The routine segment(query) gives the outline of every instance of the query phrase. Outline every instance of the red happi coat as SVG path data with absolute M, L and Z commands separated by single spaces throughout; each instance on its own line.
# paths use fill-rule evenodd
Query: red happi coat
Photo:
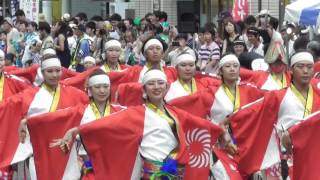
M 67 86 L 71 86 L 81 90 L 85 92 L 86 90 L 86 81 L 90 75 L 92 73 L 96 70 L 100 68 L 98 67 L 94 67 L 82 72 L 77 74 L 76 76 L 65 79 L 61 81 L 61 83 L 67 85 Z
M 318 61 L 315 61 L 314 67 L 314 71 L 315 73 L 320 72 L 320 60 L 319 62 L 320 59 L 316 60 Z
M 116 95 L 115 101 L 120 104 L 126 106 L 133 106 L 140 105 L 144 103 L 143 97 L 143 88 L 141 83 L 124 83 L 119 85 L 117 90 Z M 221 83 L 221 81 L 215 77 L 213 77 L 208 75 L 197 73 L 194 77 L 194 78 L 196 82 L 197 91 L 201 91 L 212 86 L 219 86 Z M 172 82 L 167 93 L 170 93 L 170 89 L 174 87 L 171 86 Z
M 263 86 L 266 82 L 270 74 L 269 72 L 261 71 L 254 71 L 243 68 L 240 68 L 240 77 L 242 82 L 252 83 L 253 84 L 259 88 L 262 88 Z M 291 83 L 291 75 L 289 71 L 288 70 L 285 74 L 286 80 L 288 87 Z
M 122 71 L 128 68 L 129 67 L 131 67 L 125 64 L 119 64 L 120 70 L 121 71 Z M 101 69 L 105 72 L 107 72 L 106 67 L 105 69 L 104 65 L 101 65 L 100 68 Z M 117 69 L 117 71 L 118 71 L 118 70 Z
M 5 66 L 3 71 L 6 72 L 11 73 L 9 72 L 17 70 L 20 68 L 16 66 Z
M 216 94 L 220 87 L 211 87 L 203 91 L 200 91 L 190 96 L 182 97 L 175 99 L 170 102 L 170 104 L 198 116 L 204 118 L 210 117 L 211 121 L 213 118 L 211 110 L 215 108 L 220 108 L 222 113 L 223 110 L 224 112 L 223 107 L 214 107 L 217 106 L 221 106 L 219 105 L 215 105 L 215 101 L 217 94 Z M 265 92 L 254 87 L 250 85 L 242 84 L 239 85 L 240 97 L 240 107 L 241 107 L 254 101 L 262 97 Z
M 104 71 L 106 70 L 102 67 L 104 66 L 96 66 L 94 67 L 89 69 L 83 72 L 79 73 L 75 76 L 70 78 L 64 79 L 61 83 L 66 85 L 75 87 L 83 91 L 86 91 L 86 82 L 91 73 L 99 69 L 102 69 Z M 128 68 L 128 66 L 120 64 L 121 71 L 122 70 L 124 70 Z M 112 77 L 111 80 L 112 82 Z
M 107 117 L 102 120 L 96 121 L 92 123 L 85 124 L 80 127 L 80 132 L 81 138 L 92 161 L 96 179 L 130 179 L 134 168 L 138 152 L 139 146 L 143 138 L 143 132 L 145 119 L 146 107 L 142 106 L 137 106 Z M 198 165 L 194 167 L 189 165 L 190 158 L 195 158 L 189 155 L 194 155 L 198 153 L 204 153 L 202 141 L 194 136 L 196 135 L 200 137 L 207 133 L 206 137 L 211 139 L 205 143 L 209 143 L 207 147 L 211 147 L 216 142 L 217 138 L 222 132 L 220 128 L 200 118 L 198 118 L 176 108 L 170 106 L 166 106 L 169 111 L 177 117 L 178 129 L 179 147 L 177 157 L 178 163 L 186 165 L 185 175 L 184 179 L 200 179 L 208 179 L 209 171 L 209 165 L 205 163 L 200 166 Z
M 0 118 L 1 116 L 0 127 L 0 144 L 0 168 L 10 165 L 13 159 L 19 144 L 18 130 L 21 120 L 26 117 L 28 113 L 34 98 L 37 94 L 40 88 L 36 87 L 37 88 L 30 88 L 26 90 L 21 93 L 14 95 L 4 101 L 0 105 Z M 57 110 L 66 108 L 74 106 L 78 104 L 88 104 L 88 98 L 85 94 L 78 90 L 72 87 L 68 87 L 60 84 L 61 89 L 60 98 L 57 106 Z M 47 101 L 44 98 L 43 101 Z M 36 111 L 38 109 L 33 109 Z
M 24 90 L 31 87 L 31 84 L 30 84 L 22 79 L 17 77 L 13 75 L 10 75 L 6 73 L 3 73 L 4 77 L 5 77 L 4 82 L 3 91 L 3 95 L 2 100 L 3 100 L 13 95 L 23 91 Z
M 63 153 L 59 148 L 50 148 L 49 145 L 53 139 L 61 138 L 69 129 L 79 126 L 81 121 L 83 117 L 87 106 L 81 105 L 77 106 L 50 113 L 46 113 L 38 116 L 31 117 L 27 122 L 32 144 L 33 148 L 35 164 L 37 175 L 37 179 L 41 180 L 47 179 L 49 176 L 51 180 L 61 180 L 64 176 L 66 169 L 67 164 L 70 163 L 74 166 L 78 166 L 78 162 L 69 162 L 70 154 L 73 150 L 67 154 Z M 123 109 L 123 107 L 112 105 L 110 107 L 110 112 L 111 114 L 119 111 Z M 73 147 L 72 143 L 70 147 Z M 76 153 L 71 155 L 75 155 Z
M 239 152 L 239 156 L 236 157 L 239 164 L 239 170 L 244 174 L 248 175 L 260 170 L 263 169 L 263 162 L 273 135 L 274 127 L 280 125 L 279 118 L 283 117 L 282 109 L 280 113 L 280 108 L 286 108 L 287 104 L 283 104 L 288 92 L 288 88 L 282 90 L 272 91 L 265 94 L 264 98 L 248 106 L 243 108 L 234 114 L 229 118 L 230 120 L 233 135 L 236 140 Z M 312 112 L 320 110 L 320 92 L 316 84 L 312 84 L 313 92 L 314 90 Z M 272 154 L 273 158 L 265 160 L 273 162 L 276 157 L 280 160 L 280 154 Z M 295 111 L 287 108 L 290 114 L 286 115 L 294 117 Z M 275 137 L 274 141 L 278 141 L 278 137 Z M 272 148 L 278 149 L 280 147 L 277 146 Z M 278 127 L 278 131 L 282 129 Z
M 120 72 L 110 72 L 106 74 L 110 77 L 111 85 L 111 101 L 115 103 L 115 94 L 119 86 L 124 83 L 137 82 L 138 82 L 141 75 L 142 71 L 144 71 L 146 67 L 139 66 L 135 66 L 129 67 Z M 85 84 L 88 77 L 91 73 L 97 69 L 99 69 L 99 67 L 95 67 L 95 68 L 90 69 L 72 78 L 69 78 L 61 82 L 64 84 L 71 86 L 76 87 L 82 90 L 85 90 Z M 169 82 L 176 80 L 177 76 L 174 68 L 170 67 L 163 67 L 164 72 L 167 76 Z
M 317 111 L 309 116 L 309 117 L 299 124 L 289 129 L 289 132 L 293 146 L 293 180 L 307 180 L 316 179 L 320 176 L 320 172 L 318 168 L 320 165 L 320 154 L 319 156 L 320 148 L 319 140 L 320 134 L 319 128 L 320 126 L 320 111 Z

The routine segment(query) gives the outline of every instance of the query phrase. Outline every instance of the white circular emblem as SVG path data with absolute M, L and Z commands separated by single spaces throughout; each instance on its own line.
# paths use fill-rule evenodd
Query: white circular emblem
M 190 153 L 189 151 L 190 156 L 189 165 L 194 168 L 200 168 L 209 166 L 210 160 L 211 142 L 210 135 L 208 131 L 208 130 L 196 128 L 196 129 L 191 130 L 187 131 L 186 136 L 186 140 L 188 147 L 189 145 Z

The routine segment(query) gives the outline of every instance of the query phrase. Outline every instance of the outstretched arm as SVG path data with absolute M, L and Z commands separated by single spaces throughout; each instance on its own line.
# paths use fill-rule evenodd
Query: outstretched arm
M 74 128 L 68 130 L 63 137 L 64 138 L 58 139 L 54 139 L 51 144 L 50 142 L 50 147 L 53 148 L 59 146 L 63 152 L 67 153 L 70 149 L 70 144 L 75 137 L 79 134 L 79 129 L 78 127 L 74 127 Z

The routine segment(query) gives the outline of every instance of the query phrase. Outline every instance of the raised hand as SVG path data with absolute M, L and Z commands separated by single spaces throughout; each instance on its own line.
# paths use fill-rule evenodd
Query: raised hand
M 66 153 L 70 151 L 70 146 L 71 148 L 70 144 L 71 144 L 73 139 L 79 132 L 78 128 L 73 128 L 69 130 L 68 130 L 64 136 L 63 138 L 59 139 L 54 139 L 51 144 L 50 142 L 49 148 L 50 147 L 51 148 L 57 147 L 59 146 L 62 151 Z

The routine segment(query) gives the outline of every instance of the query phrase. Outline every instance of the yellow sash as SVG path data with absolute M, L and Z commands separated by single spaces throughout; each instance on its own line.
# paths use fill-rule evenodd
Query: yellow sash
M 149 102 L 148 103 L 147 101 L 146 106 L 157 114 L 161 117 L 167 121 L 171 128 L 173 128 L 175 124 L 175 121 L 167 115 L 163 111 L 153 104 Z
M 120 71 L 121 69 L 120 65 L 118 64 L 117 63 L 116 69 L 114 69 L 110 68 L 108 64 L 104 64 L 104 67 L 107 73 L 113 71 Z
M 287 86 L 287 82 L 285 73 L 282 73 L 282 78 L 281 79 L 277 78 L 275 74 L 271 73 L 272 78 L 273 78 L 278 85 L 282 88 L 288 87 Z
M 111 111 L 111 108 L 109 102 L 107 102 L 105 109 L 103 114 L 101 114 L 93 100 L 90 102 L 90 105 L 95 115 L 96 119 L 101 119 L 99 118 L 105 117 L 109 115 L 110 115 Z
M 240 107 L 240 92 L 239 87 L 240 86 L 236 85 L 236 92 L 235 96 L 231 93 L 230 89 L 224 84 L 222 85 L 223 87 L 223 89 L 230 100 L 233 104 L 233 112 L 237 111 Z
M 178 136 L 179 136 L 179 123 L 175 116 L 167 110 L 166 112 L 171 116 L 169 116 L 164 112 L 156 106 L 153 104 L 149 102 L 146 102 L 146 106 L 151 110 L 167 121 L 169 125 L 173 131 L 176 130 Z M 171 152 L 170 152 L 169 156 L 174 159 L 177 157 L 178 152 L 179 148 L 178 147 L 180 146 L 178 146 Z M 178 138 L 178 142 L 179 141 L 179 137 L 176 138 Z
M 191 88 L 190 90 L 190 86 L 182 80 L 180 79 L 179 78 L 179 82 L 182 86 L 186 92 L 188 92 L 189 95 L 191 95 L 197 92 L 197 88 L 195 79 L 193 77 L 192 79 L 191 84 Z
M 291 89 L 294 94 L 299 100 L 305 108 L 303 118 L 311 114 L 312 110 L 313 100 L 313 90 L 311 85 L 309 85 L 309 87 L 307 96 L 306 100 L 304 97 L 296 88 L 293 84 L 290 85 Z
M 149 70 L 153 68 L 151 64 L 147 62 L 146 65 L 147 69 Z M 159 66 L 159 71 L 160 69 L 163 73 L 164 71 L 164 70 L 162 66 L 160 64 Z
M 5 80 L 4 75 L 5 74 L 1 74 L 0 83 L 0 103 L 3 99 L 4 85 L 4 78 Z
M 50 107 L 50 111 L 48 112 L 55 112 L 57 109 L 58 104 L 60 99 L 61 89 L 59 84 L 57 87 L 58 88 L 53 89 L 48 86 L 44 83 L 42 86 L 53 96 L 53 100 Z

